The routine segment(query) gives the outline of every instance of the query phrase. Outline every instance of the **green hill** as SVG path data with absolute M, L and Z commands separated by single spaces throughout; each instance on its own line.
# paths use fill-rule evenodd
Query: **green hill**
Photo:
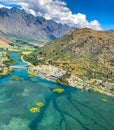
M 54 41 L 53 41 L 34 52 L 30 55 L 29 55 L 24 59 L 28 60 L 35 65 L 40 64 L 51 64 L 69 72 L 73 74 L 75 74 L 80 77 L 86 77 L 89 79 L 93 78 L 110 81 L 113 82 L 114 80 L 114 30 L 106 31 L 97 31 L 86 28 L 82 29 L 77 29 L 70 32 L 68 34 L 61 38 Z

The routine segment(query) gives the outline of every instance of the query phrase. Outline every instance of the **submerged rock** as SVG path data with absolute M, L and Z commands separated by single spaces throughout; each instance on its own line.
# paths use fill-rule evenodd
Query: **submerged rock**
M 101 98 L 102 102 L 107 102 L 107 99 L 103 98 L 102 99 Z
M 17 76 L 13 76 L 11 79 L 11 80 L 16 81 L 22 81 L 24 79 L 22 78 Z

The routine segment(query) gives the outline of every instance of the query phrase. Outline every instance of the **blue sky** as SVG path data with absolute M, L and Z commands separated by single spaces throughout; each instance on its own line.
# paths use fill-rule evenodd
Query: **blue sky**
M 0 3 L 0 7 L 12 7 L 23 8 L 28 13 L 30 13 L 36 16 L 40 15 L 41 16 L 45 17 L 46 19 L 50 19 L 55 21 L 59 23 L 66 24 L 70 26 L 73 26 L 81 28 L 88 27 L 97 30 L 101 30 L 101 29 L 105 30 L 114 29 L 114 0 L 94 0 L 96 1 L 88 0 L 1 0 Z
M 78 13 L 78 12 L 86 14 L 88 20 L 90 21 L 94 19 L 97 19 L 101 25 L 103 29 L 107 30 L 108 29 L 114 29 L 114 0 L 92 0 L 94 1 L 90 0 L 64 0 L 67 4 L 67 6 L 71 9 L 73 13 Z
M 8 3 L 6 2 L 0 2 L 0 5 L 5 5 L 3 6 L 10 7 L 21 8 L 21 5 Z

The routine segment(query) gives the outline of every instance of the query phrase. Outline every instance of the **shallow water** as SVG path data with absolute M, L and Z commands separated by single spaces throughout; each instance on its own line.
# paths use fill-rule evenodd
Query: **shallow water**
M 0 79 L 0 130 L 113 130 L 114 128 L 114 99 L 110 97 L 104 95 L 93 93 L 89 93 L 85 91 L 82 92 L 81 90 L 67 86 L 65 86 L 37 77 L 35 77 L 31 79 L 28 78 L 28 73 L 27 75 L 26 69 L 15 69 L 13 74 L 10 75 Z M 30 113 L 29 110 L 31 107 L 35 107 L 36 102 L 39 102 L 37 101 L 42 101 L 45 105 L 41 108 L 39 113 Z M 13 75 L 17 75 L 18 76 L 23 77 L 24 81 L 11 81 L 10 79 Z M 52 90 L 53 88 L 57 88 L 59 87 L 64 88 L 64 92 L 60 94 L 53 93 Z M 16 53 L 13 53 L 13 58 L 17 60 L 19 65 L 22 65 L 26 63 L 21 63 Z M 101 102 L 102 98 L 108 99 L 107 100 L 107 102 Z

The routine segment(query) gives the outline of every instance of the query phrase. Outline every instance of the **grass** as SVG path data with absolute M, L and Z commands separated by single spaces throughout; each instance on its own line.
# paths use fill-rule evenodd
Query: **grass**
M 32 53 L 32 51 L 22 51 L 23 56 L 24 55 L 27 55 Z
M 6 55 L 7 59 L 8 60 L 3 61 L 3 64 L 7 65 L 5 66 L 10 66 L 14 64 L 18 64 L 17 63 L 13 58 L 12 60 L 11 52 L 8 51 Z

